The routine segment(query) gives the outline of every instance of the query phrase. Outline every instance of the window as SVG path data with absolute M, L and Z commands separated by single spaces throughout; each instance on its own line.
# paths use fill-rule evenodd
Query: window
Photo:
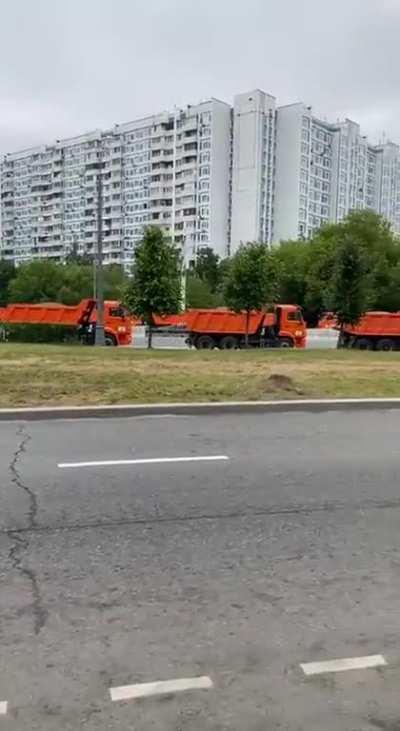
M 287 313 L 287 317 L 288 321 L 296 321 L 301 322 L 302 320 L 302 315 L 300 310 L 296 310 L 296 311 L 289 312 Z
M 109 311 L 109 315 L 112 317 L 124 318 L 126 313 L 123 307 L 110 307 Z

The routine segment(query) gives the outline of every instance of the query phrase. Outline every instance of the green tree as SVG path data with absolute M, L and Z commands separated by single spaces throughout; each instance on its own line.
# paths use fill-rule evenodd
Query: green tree
M 308 242 L 297 240 L 288 240 L 273 248 L 271 254 L 277 265 L 279 272 L 279 302 L 289 304 L 297 304 L 304 308 L 307 290 L 307 273 L 309 266 L 309 253 L 310 247 Z
M 207 282 L 196 275 L 193 271 L 189 271 L 186 276 L 186 308 L 211 308 L 219 306 L 223 303 L 221 295 L 217 293 L 212 292 Z
M 6 306 L 10 300 L 9 289 L 9 285 L 16 275 L 16 270 L 13 262 L 8 261 L 4 259 L 0 259 L 0 306 Z
M 9 288 L 9 298 L 11 302 L 24 302 L 37 303 L 49 301 L 59 301 L 59 295 L 63 282 L 63 268 L 50 260 L 45 260 L 41 261 L 32 261 L 18 267 L 15 278 L 10 281 Z
M 375 290 L 374 296 L 370 303 L 371 308 L 384 311 L 395 312 L 400 310 L 400 258 L 395 266 L 388 268 L 386 262 L 384 262 L 385 270 L 385 281 L 383 285 L 379 290 Z
M 125 289 L 124 301 L 133 314 L 143 318 L 148 327 L 148 347 L 152 348 L 152 338 L 153 316 L 177 312 L 181 303 L 181 264 L 179 252 L 173 245 L 166 240 L 162 231 L 158 227 L 150 226 L 145 231 L 142 241 L 136 246 L 131 280 Z
M 335 312 L 338 323 L 341 328 L 347 324 L 355 325 L 367 309 L 369 292 L 368 283 L 367 256 L 364 248 L 358 241 L 346 232 L 334 251 L 334 256 L 331 281 L 326 296 L 327 307 Z
M 306 310 L 317 318 L 326 305 L 326 294 L 332 278 L 336 249 L 342 245 L 343 239 L 346 235 L 357 243 L 363 251 L 369 290 L 369 307 L 380 309 L 394 302 L 395 286 L 393 278 L 395 269 L 400 261 L 400 244 L 392 232 L 390 224 L 380 215 L 370 210 L 357 210 L 350 212 L 342 222 L 328 225 L 321 229 L 308 244 L 309 254 L 306 278 L 306 293 L 305 302 Z
M 198 251 L 194 267 L 194 271 L 198 278 L 206 282 L 209 288 L 212 293 L 216 292 L 220 281 L 219 266 L 220 259 L 211 247 L 204 247 Z
M 124 269 L 124 267 L 118 264 L 109 264 L 104 267 L 104 296 L 106 300 L 119 300 L 122 298 L 125 285 L 128 283 L 128 277 Z
M 266 246 L 263 244 L 251 243 L 242 244 L 232 258 L 227 273 L 225 287 L 225 300 L 228 306 L 236 312 L 246 311 L 246 319 L 245 346 L 249 346 L 249 326 L 250 314 L 252 310 L 260 310 L 268 303 L 275 300 L 279 291 L 278 278 L 278 272 L 276 262 Z
M 84 265 L 76 263 L 71 263 L 63 265 L 59 265 L 62 284 L 57 295 L 57 301 L 67 305 L 73 305 L 79 303 L 82 299 L 93 298 L 93 267 L 89 264 Z

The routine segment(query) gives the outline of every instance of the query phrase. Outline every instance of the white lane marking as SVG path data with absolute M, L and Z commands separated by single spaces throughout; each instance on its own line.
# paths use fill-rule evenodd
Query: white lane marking
M 7 701 L 3 702 L 0 702 L 0 716 L 2 715 L 6 715 L 7 713 L 8 705 Z
M 209 689 L 213 687 L 213 683 L 210 677 L 206 676 L 178 679 L 166 681 L 161 681 L 137 684 L 118 687 L 110 688 L 111 701 L 119 701 L 147 697 L 155 695 L 174 693 L 183 691 Z
M 97 467 L 112 466 L 125 465 L 169 463 L 194 462 L 209 461 L 220 461 L 229 460 L 229 457 L 225 455 L 211 455 L 209 456 L 199 456 L 177 457 L 154 458 L 140 459 L 114 460 L 89 461 L 85 462 L 58 463 L 59 468 Z
M 385 658 L 381 655 L 373 655 L 368 656 L 338 659 L 328 661 L 318 662 L 304 663 L 300 665 L 305 675 L 312 675 L 324 673 L 336 672 L 359 669 L 372 668 L 387 665 Z

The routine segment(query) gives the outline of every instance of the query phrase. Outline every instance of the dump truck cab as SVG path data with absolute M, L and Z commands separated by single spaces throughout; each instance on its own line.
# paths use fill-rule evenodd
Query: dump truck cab
M 301 308 L 296 305 L 289 305 L 279 304 L 274 307 L 274 312 L 276 320 L 276 333 L 280 343 L 280 347 L 289 347 L 304 348 L 306 345 L 307 330 Z
M 117 301 L 105 301 L 104 306 L 104 323 L 105 341 L 107 346 L 130 345 L 132 340 L 132 327 L 131 318 L 127 310 Z M 93 344 L 95 337 L 95 328 L 97 320 L 97 310 L 95 306 L 89 314 L 88 322 L 82 324 L 85 334 L 85 339 L 88 344 Z

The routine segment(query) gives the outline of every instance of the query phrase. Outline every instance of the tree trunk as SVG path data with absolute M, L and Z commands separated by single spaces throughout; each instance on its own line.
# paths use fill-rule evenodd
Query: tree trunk
M 250 312 L 248 311 L 246 311 L 246 317 L 245 336 L 245 348 L 248 349 L 249 347 L 249 330 Z
M 152 318 L 148 318 L 147 322 L 148 332 L 147 349 L 152 349 L 153 326 L 153 322 Z

